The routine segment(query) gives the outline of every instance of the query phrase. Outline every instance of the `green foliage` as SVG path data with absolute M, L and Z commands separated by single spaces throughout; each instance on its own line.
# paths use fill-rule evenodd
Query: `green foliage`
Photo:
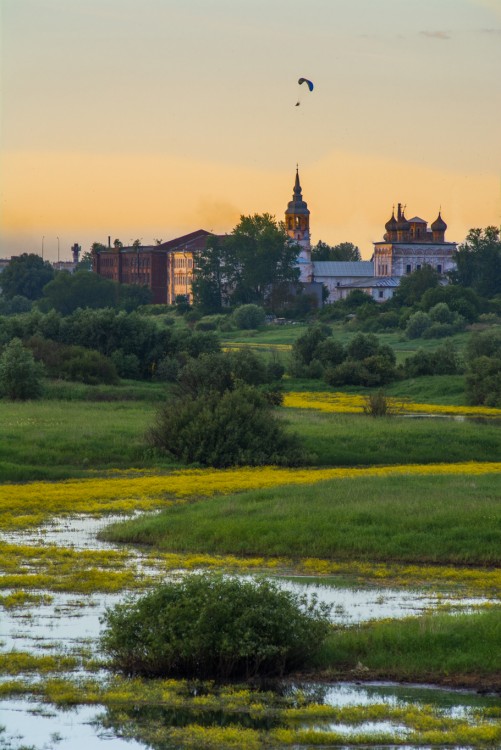
M 330 327 L 325 325 L 316 325 L 308 328 L 302 335 L 297 338 L 292 347 L 292 353 L 290 370 L 293 375 L 297 377 L 322 377 L 323 368 L 317 354 L 319 346 L 332 335 L 332 331 Z M 311 375 L 311 366 L 314 361 L 318 362 L 318 375 Z
M 41 257 L 35 254 L 24 253 L 23 255 L 13 257 L 7 266 L 3 271 L 1 277 L 1 286 L 3 295 L 8 299 L 12 298 L 19 295 L 31 300 L 39 299 L 42 295 L 42 291 L 46 284 L 50 282 L 54 276 L 54 271 L 49 262 L 43 261 Z
M 295 377 L 322 378 L 329 384 L 334 386 L 351 385 L 362 385 L 366 386 L 383 385 L 396 378 L 396 359 L 393 350 L 387 345 L 381 345 L 376 335 L 359 333 L 350 342 L 346 348 L 332 337 L 330 327 L 317 325 L 308 329 L 293 345 L 290 371 Z
M 111 280 L 83 270 L 72 274 L 62 271 L 56 274 L 55 278 L 46 285 L 43 291 L 43 297 L 40 304 L 41 309 L 45 311 L 53 309 L 67 316 L 79 308 L 102 308 L 118 306 L 119 285 Z
M 107 611 L 102 646 L 112 668 L 131 676 L 140 675 L 149 677 L 172 676 L 202 679 L 209 678 L 224 679 L 281 676 L 295 669 L 310 665 L 330 629 L 326 608 L 313 601 L 309 604 L 301 597 L 279 589 L 274 582 L 245 580 L 218 576 L 192 575 L 177 583 L 164 584 L 135 602 L 127 602 Z
M 459 314 L 469 322 L 473 322 L 477 319 L 480 312 L 484 309 L 485 305 L 479 296 L 473 289 L 451 284 L 442 285 L 428 289 L 421 298 L 420 307 L 426 312 L 436 305 L 442 302 L 447 304 L 450 310 Z
M 16 295 L 10 299 L 2 295 L 0 298 L 0 315 L 13 315 L 30 311 L 32 307 L 32 301 L 21 295 Z
M 0 396 L 4 396 L 11 400 L 26 400 L 40 398 L 42 391 L 42 367 L 36 363 L 32 353 L 24 348 L 20 339 L 15 338 L 5 347 L 0 359 Z
M 94 385 L 101 384 L 114 384 L 118 382 L 117 371 L 113 362 L 108 358 L 96 351 L 73 345 L 65 345 L 35 336 L 27 340 L 27 345 L 37 361 L 42 363 L 49 377 L 65 379 Z
M 439 286 L 441 277 L 435 269 L 428 265 L 424 265 L 422 268 L 402 277 L 393 297 L 393 303 L 398 306 L 411 306 L 419 303 L 421 299 L 427 290 L 435 288 Z
M 254 304 L 247 304 L 237 307 L 232 316 L 232 321 L 236 328 L 242 330 L 256 329 L 263 325 L 264 325 L 266 316 L 263 308 Z
M 476 228 L 470 230 L 464 243 L 460 245 L 455 255 L 456 270 L 449 275 L 453 283 L 466 287 L 470 287 L 480 295 L 489 298 L 501 293 L 501 245 L 499 229 L 493 226 L 489 226 L 484 229 Z
M 469 340 L 466 353 L 468 366 L 466 376 L 466 393 L 469 404 L 484 404 L 488 406 L 501 406 L 501 328 L 496 327 L 473 336 Z
M 221 468 L 238 465 L 249 466 L 274 464 L 279 465 L 298 465 L 304 462 L 305 458 L 297 438 L 286 433 L 283 423 L 274 415 L 268 399 L 256 389 L 247 385 L 222 392 L 207 391 L 194 398 L 188 396 L 168 403 L 159 410 L 155 424 L 147 435 L 147 441 L 153 447 L 178 460 Z
M 207 240 L 205 249 L 196 255 L 193 274 L 192 291 L 195 306 L 204 313 L 217 313 L 222 309 L 224 302 L 225 254 L 223 246 L 218 236 L 209 236 Z
M 320 240 L 314 248 L 313 246 L 311 255 L 313 261 L 361 261 L 361 254 L 359 248 L 351 242 L 343 242 L 334 246 L 330 246 Z
M 422 311 L 417 311 L 409 317 L 405 331 L 406 336 L 411 339 L 422 337 L 426 330 L 431 327 L 432 323 L 430 315 Z
M 453 375 L 461 373 L 463 369 L 458 353 L 453 343 L 449 341 L 436 349 L 431 351 L 420 349 L 413 355 L 405 359 L 404 366 L 405 377 L 412 378 L 427 375 Z

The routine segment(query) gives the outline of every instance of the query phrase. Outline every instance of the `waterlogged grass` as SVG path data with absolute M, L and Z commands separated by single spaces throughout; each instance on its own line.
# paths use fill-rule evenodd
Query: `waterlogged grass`
M 71 480 L 63 482 L 35 482 L 23 485 L 7 484 L 0 487 L 0 503 L 3 511 L 0 517 L 0 529 L 24 528 L 40 524 L 55 516 L 82 513 L 98 515 L 109 513 L 131 513 L 138 510 L 146 511 L 178 504 L 182 500 L 288 485 L 313 485 L 331 479 L 354 479 L 378 477 L 395 477 L 436 475 L 473 477 L 501 473 L 501 463 L 470 461 L 456 464 L 408 464 L 359 468 L 292 469 L 272 467 L 252 467 L 223 470 L 209 469 L 190 469 L 164 474 L 142 474 L 138 472 L 124 473 L 116 476 Z
M 350 673 L 364 679 L 394 679 L 398 680 L 441 681 L 450 679 L 455 685 L 477 683 L 483 678 L 490 677 L 501 683 L 501 607 L 493 607 L 474 614 L 438 614 L 398 621 L 385 621 L 361 625 L 355 628 L 338 629 L 329 637 L 319 658 L 319 665 L 343 675 Z
M 461 462 L 470 460 L 481 461 L 497 461 L 501 453 L 501 425 L 497 420 L 480 424 L 468 421 L 459 422 L 448 419 L 389 417 L 375 419 L 361 414 L 338 413 L 302 408 L 289 408 L 284 414 L 291 431 L 300 434 L 308 453 L 313 456 L 315 464 L 321 466 L 370 466 L 380 464 L 406 464 L 411 460 L 416 463 Z
M 45 546 L 13 545 L 0 543 L 0 587 L 4 589 L 21 589 L 21 591 L 66 591 L 84 593 L 121 591 L 125 589 L 142 589 L 151 584 L 152 578 L 145 573 L 140 574 L 127 564 L 128 555 L 126 551 L 116 551 L 78 550 L 50 545 Z M 15 594 L 9 594 L 6 601 L 16 601 Z
M 322 473 L 326 479 L 331 471 L 334 479 L 315 485 L 276 487 L 256 490 L 173 507 L 160 514 L 128 521 L 112 527 L 103 536 L 114 541 L 154 545 L 159 550 L 216 554 L 279 556 L 302 558 L 311 557 L 340 560 L 434 564 L 500 565 L 501 559 L 501 508 L 499 504 L 499 474 L 474 475 L 474 467 L 486 469 L 486 464 L 471 465 L 461 474 L 461 465 L 447 465 L 447 474 L 438 475 L 439 467 L 384 467 L 366 470 L 327 470 Z
M 283 693 L 253 690 L 241 685 L 222 686 L 211 683 L 199 683 L 195 686 L 184 681 L 162 680 L 148 681 L 130 680 L 114 677 L 107 681 L 44 678 L 30 690 L 48 702 L 61 707 L 77 705 L 104 705 L 107 712 L 100 717 L 101 726 L 129 739 L 135 739 L 152 746 L 170 746 L 182 748 L 253 748 L 294 746 L 306 744 L 327 746 L 346 745 L 348 732 L 350 745 L 380 746 L 384 744 L 451 745 L 465 744 L 478 747 L 496 747 L 501 738 L 501 725 L 496 707 L 484 705 L 456 714 L 441 706 L 421 703 L 375 701 L 368 705 L 351 705 L 335 706 L 319 701 L 319 697 L 297 690 Z M 5 695 L 24 695 L 29 687 L 22 681 L 11 681 L 1 686 L 0 691 Z M 384 727 L 375 733 L 367 727 L 372 721 Z M 178 718 L 175 727 L 170 720 L 173 714 Z
M 17 651 L 12 651 L 7 653 L 0 653 L 0 675 L 15 675 L 35 672 L 43 674 L 48 673 L 72 671 L 81 665 L 79 660 L 71 656 L 63 655 L 36 655 L 25 652 Z
M 330 413 L 363 413 L 363 408 L 366 402 L 364 395 L 341 392 L 303 392 L 287 392 L 284 397 L 284 406 L 292 408 L 307 409 L 313 409 Z M 403 398 L 390 398 L 390 403 L 399 414 L 427 414 L 478 417 L 494 417 L 501 418 L 501 409 L 479 406 L 469 406 L 448 404 L 426 403 L 419 403 Z

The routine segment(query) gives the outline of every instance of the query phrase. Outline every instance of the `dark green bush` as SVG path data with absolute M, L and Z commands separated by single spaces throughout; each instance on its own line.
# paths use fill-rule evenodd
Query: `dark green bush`
M 24 348 L 20 339 L 14 338 L 4 349 L 0 357 L 0 397 L 6 397 L 11 400 L 26 400 L 40 398 L 42 391 L 42 385 L 41 381 L 43 369 L 39 363 L 35 362 L 32 352 Z
M 264 325 L 266 317 L 264 309 L 258 305 L 252 304 L 247 304 L 236 308 L 232 316 L 232 321 L 236 328 L 248 330 L 258 328 Z
M 466 376 L 466 391 L 467 399 L 470 404 L 484 404 L 488 406 L 501 406 L 501 328 L 496 327 L 482 333 L 473 335 L 468 342 L 466 355 L 468 366 Z
M 463 369 L 459 356 L 452 342 L 446 342 L 434 351 L 429 351 L 420 349 L 413 355 L 405 360 L 403 368 L 405 377 L 411 378 L 428 375 L 450 375 L 462 373 Z
M 251 386 L 243 386 L 221 393 L 209 390 L 194 398 L 189 396 L 168 402 L 158 411 L 156 423 L 147 435 L 147 441 L 153 447 L 185 463 L 194 463 L 221 468 L 238 465 L 301 465 L 306 459 L 297 437 L 286 433 L 283 423 L 276 417 L 266 396 Z
M 31 350 L 36 360 L 43 364 L 49 377 L 86 383 L 91 385 L 104 384 L 116 384 L 119 380 L 114 362 L 97 351 L 78 346 L 69 346 L 36 336 L 27 340 L 27 345 Z
M 256 581 L 204 574 L 188 576 L 183 581 L 163 585 L 135 602 L 127 602 L 107 611 L 102 646 L 112 668 L 129 676 L 164 677 L 169 676 L 202 679 L 226 679 L 282 676 L 290 671 L 309 666 L 329 631 L 328 609 L 313 600 L 309 603 L 302 597 L 279 589 L 276 583 L 264 580 Z

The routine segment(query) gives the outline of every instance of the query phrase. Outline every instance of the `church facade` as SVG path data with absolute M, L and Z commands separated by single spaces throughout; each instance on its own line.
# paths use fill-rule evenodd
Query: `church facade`
M 345 298 L 355 289 L 361 290 L 380 302 L 391 298 L 402 277 L 428 264 L 443 276 L 455 268 L 454 255 L 456 243 L 444 240 L 447 227 L 440 213 L 429 228 L 426 221 L 417 216 L 407 221 L 404 208 L 400 203 L 386 224 L 383 239 L 374 243 L 373 255 L 370 261 L 347 262 L 325 261 L 311 261 L 310 211 L 303 196 L 297 167 L 292 197 L 285 210 L 285 226 L 288 236 L 297 243 L 300 249 L 297 261 L 304 292 L 315 296 L 321 305 L 323 286 L 328 290 L 327 303 Z M 100 250 L 93 257 L 93 271 L 105 277 L 123 283 L 144 285 L 151 288 L 154 303 L 173 304 L 180 295 L 192 303 L 192 282 L 196 257 L 205 247 L 211 232 L 201 229 L 184 236 L 152 246 L 124 247 L 119 243 Z

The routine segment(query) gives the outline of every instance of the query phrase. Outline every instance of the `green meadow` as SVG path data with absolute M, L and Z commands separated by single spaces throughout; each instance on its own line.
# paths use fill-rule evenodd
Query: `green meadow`
M 145 447 L 144 434 L 154 420 L 159 401 L 165 392 L 151 386 L 141 386 L 136 391 L 130 387 L 122 392 L 116 387 L 92 392 L 92 386 L 62 386 L 72 398 L 68 400 L 52 399 L 24 403 L 0 401 L 0 418 L 2 425 L 2 437 L 0 441 L 0 481 L 24 481 L 38 479 L 61 479 L 114 469 L 141 468 L 166 468 L 175 465 L 168 458 Z M 377 464 L 455 462 L 472 460 L 479 461 L 497 461 L 501 453 L 501 427 L 497 421 L 487 419 L 483 422 L 401 417 L 376 419 L 360 414 L 331 414 L 308 410 L 280 409 L 278 413 L 286 420 L 289 430 L 300 435 L 305 445 L 311 465 L 367 466 Z M 86 400 L 100 394 L 104 400 Z M 117 400 L 125 393 L 126 400 Z
M 281 556 L 295 559 L 309 557 L 339 560 L 425 564 L 452 564 L 486 566 L 501 564 L 501 508 L 499 504 L 499 475 L 465 476 L 426 476 L 411 474 L 397 477 L 365 477 L 328 480 L 314 485 L 278 487 L 196 501 L 172 507 L 164 512 L 128 521 L 108 528 L 103 535 L 107 540 L 152 546 L 163 551 L 190 552 L 244 556 Z

